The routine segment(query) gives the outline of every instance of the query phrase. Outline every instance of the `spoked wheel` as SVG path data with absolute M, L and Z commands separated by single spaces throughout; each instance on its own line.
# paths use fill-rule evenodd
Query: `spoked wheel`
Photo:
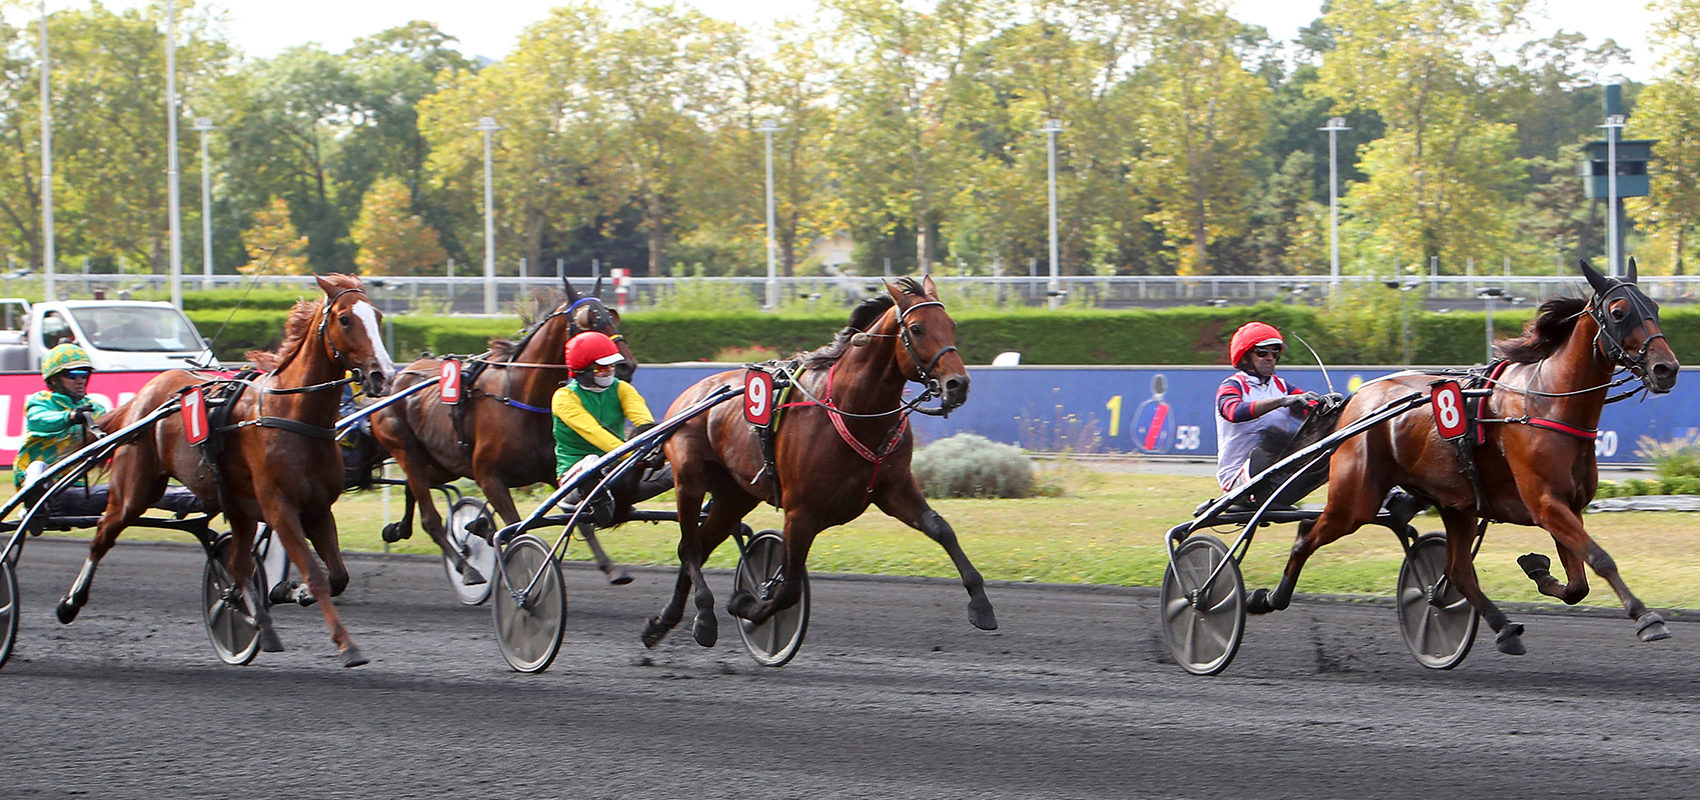
M 1238 563 L 1232 560 L 1224 543 L 1209 534 L 1193 534 L 1177 548 L 1165 573 L 1161 589 L 1161 622 L 1168 645 L 1178 664 L 1188 672 L 1197 675 L 1214 675 L 1223 671 L 1232 661 L 1243 638 L 1246 613 L 1245 589 Z M 1206 585 L 1219 565 L 1223 565 L 1220 573 Z
M 753 659 L 762 666 L 776 667 L 785 665 L 795 656 L 804 641 L 809 617 L 809 587 L 805 574 L 802 578 L 802 595 L 796 605 L 778 612 L 760 624 L 737 619 L 739 634 Z M 769 529 L 754 534 L 747 543 L 739 565 L 735 572 L 734 593 L 749 592 L 759 600 L 765 600 L 772 596 L 781 582 L 784 559 L 783 540 L 779 531 Z
M 490 514 L 483 500 L 468 497 L 458 500 L 451 508 L 447 523 L 447 535 L 451 544 L 465 559 L 468 564 L 487 580 L 474 585 L 466 585 L 461 572 L 456 569 L 456 559 L 445 552 L 443 558 L 446 576 L 457 598 L 462 604 L 475 606 L 484 603 L 490 596 L 495 579 L 497 552 L 483 537 L 469 533 L 468 526 L 482 518 L 488 519 Z
M 19 596 L 15 574 L 14 562 L 10 559 L 0 559 L 0 589 L 0 668 L 5 665 L 14 647 L 18 630 Z
M 1413 543 L 1401 568 L 1397 585 L 1396 606 L 1401 631 L 1409 649 L 1419 663 L 1431 669 L 1450 670 L 1464 661 L 1472 646 L 1480 624 L 1477 612 L 1445 576 L 1446 552 L 1446 536 L 1440 532 L 1422 535 Z
M 240 666 L 250 664 L 260 649 L 260 632 L 251 604 L 260 598 L 260 591 L 251 580 L 248 592 L 237 590 L 227 564 L 232 538 L 228 533 L 219 538 L 206 563 L 203 574 L 203 602 L 204 622 L 210 639 L 219 658 L 227 664 Z
M 503 658 L 517 671 L 533 674 L 547 669 L 557 654 L 563 639 L 567 613 L 567 596 L 558 563 L 552 556 L 550 547 L 535 536 L 521 535 L 504 549 L 505 575 L 494 567 L 490 576 L 494 589 L 493 615 Z M 523 599 L 514 595 L 530 586 Z

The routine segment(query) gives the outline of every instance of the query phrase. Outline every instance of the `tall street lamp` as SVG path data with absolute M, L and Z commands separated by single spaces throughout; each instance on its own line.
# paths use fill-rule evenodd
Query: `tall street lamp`
M 1626 125 L 1626 115 L 1619 113 L 1607 116 L 1605 124 L 1598 126 L 1606 129 L 1607 137 L 1608 229 L 1608 262 L 1609 274 L 1614 277 L 1620 274 L 1619 211 L 1620 200 L 1617 171 L 1617 144 L 1620 130 Z
M 1331 117 L 1325 127 L 1318 129 L 1329 133 L 1330 203 L 1331 280 L 1330 285 L 1331 296 L 1338 296 L 1340 280 L 1340 266 L 1338 232 L 1338 181 L 1337 158 L 1337 135 L 1339 131 L 1351 130 L 1345 124 L 1346 120 L 1342 117 Z
M 40 57 L 41 155 L 42 177 L 41 185 L 44 287 L 45 300 L 50 301 L 56 300 L 55 273 L 56 260 L 52 187 L 53 183 L 52 154 L 52 121 L 50 105 L 50 60 L 46 0 L 40 2 Z
M 767 237 L 766 241 L 767 261 L 766 307 L 771 310 L 776 310 L 779 303 L 779 288 L 776 265 L 776 236 L 773 157 L 773 134 L 783 129 L 773 120 L 764 120 L 757 129 L 764 134 L 766 157 L 766 215 Z
M 178 143 L 178 107 L 175 76 L 175 0 L 167 0 L 166 69 L 168 140 L 168 205 L 170 248 L 170 291 L 172 306 L 182 309 L 180 203 Z
M 1049 250 L 1049 280 L 1047 285 L 1048 307 L 1053 310 L 1060 306 L 1061 296 L 1057 223 L 1056 154 L 1056 135 L 1063 130 L 1063 124 L 1058 119 L 1049 119 L 1041 130 L 1047 134 L 1048 169 Z
M 191 129 L 200 133 L 200 141 L 203 247 L 203 275 L 202 290 L 209 290 L 213 289 L 213 255 L 211 209 L 211 188 L 208 143 L 207 133 L 216 129 L 209 117 L 196 117 Z
M 484 206 L 485 260 L 484 313 L 493 315 L 496 311 L 495 264 L 495 249 L 493 215 L 493 185 L 492 144 L 494 132 L 501 129 L 494 117 L 481 117 L 475 129 L 483 133 L 484 163 Z

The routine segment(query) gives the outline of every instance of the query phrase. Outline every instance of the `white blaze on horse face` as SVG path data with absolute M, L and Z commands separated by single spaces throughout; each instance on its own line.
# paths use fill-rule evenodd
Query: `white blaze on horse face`
M 362 300 L 356 302 L 351 310 L 364 324 L 367 336 L 371 342 L 381 370 L 385 376 L 391 376 L 396 373 L 395 367 L 381 337 L 375 307 L 369 302 Z

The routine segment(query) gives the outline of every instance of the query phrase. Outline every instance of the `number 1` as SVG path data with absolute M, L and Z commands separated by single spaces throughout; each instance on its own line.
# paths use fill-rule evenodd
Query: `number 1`
M 1119 429 L 1119 420 L 1122 408 L 1122 395 L 1115 395 L 1106 403 L 1106 407 L 1110 412 L 1109 430 L 1108 436 L 1113 439 L 1118 435 Z

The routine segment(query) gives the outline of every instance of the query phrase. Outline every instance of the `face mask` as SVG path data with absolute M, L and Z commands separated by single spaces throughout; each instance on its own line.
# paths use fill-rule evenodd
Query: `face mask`
M 580 387 L 591 392 L 601 392 L 613 384 L 614 380 L 613 373 L 606 376 L 599 376 L 592 372 L 586 372 L 580 377 L 579 382 Z

